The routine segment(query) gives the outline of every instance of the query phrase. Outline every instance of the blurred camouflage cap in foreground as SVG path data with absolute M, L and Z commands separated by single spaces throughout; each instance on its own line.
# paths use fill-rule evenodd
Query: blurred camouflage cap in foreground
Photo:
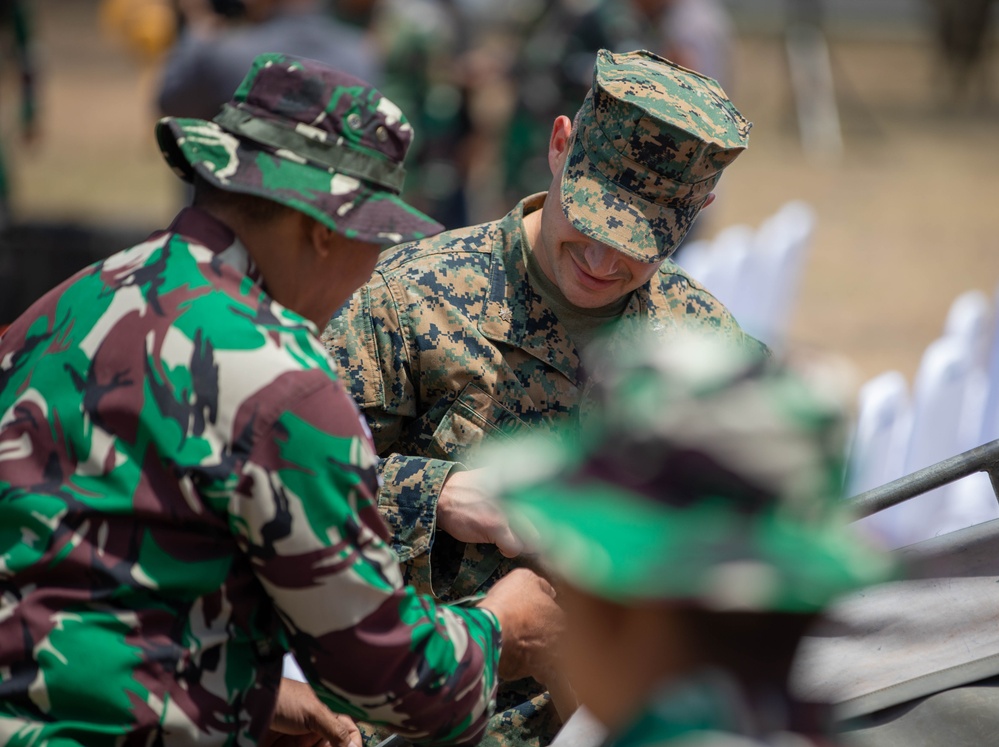
M 853 533 L 841 494 L 844 454 L 845 417 L 839 401 L 795 372 L 764 357 L 702 337 L 656 338 L 615 349 L 613 357 L 596 351 L 591 360 L 595 376 L 585 416 L 578 431 L 517 442 L 491 455 L 501 466 L 498 491 L 516 533 L 561 576 L 574 585 L 609 600 L 683 599 L 722 610 L 806 612 L 820 609 L 837 595 L 889 577 L 891 565 L 885 556 L 866 545 Z
M 597 56 L 592 87 L 576 117 L 570 153 L 562 176 L 561 205 L 566 217 L 579 231 L 643 262 L 663 260 L 677 247 L 725 169 L 747 146 L 751 124 L 739 113 L 717 82 L 643 50 L 618 55 L 602 49 Z
M 260 196 L 301 211 L 348 237 L 388 245 L 436 234 L 443 227 L 400 199 L 405 173 L 402 164 L 414 133 L 399 108 L 366 82 L 312 60 L 277 54 L 259 55 L 231 100 L 211 122 L 198 119 L 164 118 L 156 126 L 156 137 L 165 159 L 183 179 L 190 180 L 194 172 L 220 189 Z

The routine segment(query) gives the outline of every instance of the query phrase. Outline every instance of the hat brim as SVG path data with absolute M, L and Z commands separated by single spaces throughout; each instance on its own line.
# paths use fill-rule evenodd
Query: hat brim
M 659 262 L 669 257 L 679 245 L 703 205 L 704 201 L 682 203 L 666 206 L 649 201 L 602 175 L 590 160 L 574 128 L 571 143 L 561 178 L 560 203 L 566 218 L 580 232 L 641 262 Z
M 431 236 L 443 230 L 443 226 L 407 203 L 394 193 L 379 189 L 359 179 L 308 162 L 292 153 L 261 146 L 229 133 L 213 122 L 198 119 L 164 118 L 156 125 L 156 137 L 164 158 L 181 178 L 190 181 L 195 173 L 217 188 L 262 197 L 301 211 L 346 237 L 387 246 Z
M 693 602 L 717 609 L 786 612 L 811 612 L 821 609 L 837 596 L 892 577 L 892 563 L 885 555 L 865 546 L 848 524 L 846 515 L 832 515 L 824 522 L 805 523 L 778 512 L 739 516 L 708 498 L 692 506 L 676 508 L 654 503 L 614 485 L 597 481 L 579 484 L 558 475 L 520 487 L 500 489 L 500 500 L 514 533 L 562 579 L 596 596 L 620 602 L 671 600 Z M 553 446 L 531 440 L 503 450 L 504 463 L 517 463 L 516 449 L 527 449 L 531 455 Z M 569 452 L 560 457 L 552 453 L 553 462 L 565 464 Z

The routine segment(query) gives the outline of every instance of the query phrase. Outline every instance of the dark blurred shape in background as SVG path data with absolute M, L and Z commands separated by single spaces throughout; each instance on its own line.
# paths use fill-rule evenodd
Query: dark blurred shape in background
M 940 90 L 946 94 L 940 98 L 949 105 L 971 103 L 982 105 L 989 94 L 990 77 L 987 63 L 994 41 L 995 0 L 927 0 L 934 11 L 935 38 L 941 62 Z
M 0 326 L 12 321 L 48 290 L 88 265 L 101 259 L 118 250 L 141 242 L 150 232 L 142 227 L 129 227 L 125 225 L 90 225 L 78 222 L 32 221 L 15 223 L 0 235 Z

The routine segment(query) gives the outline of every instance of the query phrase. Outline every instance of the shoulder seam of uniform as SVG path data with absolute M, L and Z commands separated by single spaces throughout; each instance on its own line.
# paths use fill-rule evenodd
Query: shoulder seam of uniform
M 470 234 L 465 234 L 464 236 L 456 237 L 441 245 L 420 247 L 417 251 L 408 252 L 409 256 L 402 258 L 395 255 L 386 258 L 384 264 L 380 263 L 376 270 L 382 275 L 404 268 L 413 263 L 425 258 L 443 255 L 490 255 L 494 247 L 488 242 L 482 247 L 475 248 L 468 246 L 466 239 Z M 489 234 L 491 230 L 483 232 Z

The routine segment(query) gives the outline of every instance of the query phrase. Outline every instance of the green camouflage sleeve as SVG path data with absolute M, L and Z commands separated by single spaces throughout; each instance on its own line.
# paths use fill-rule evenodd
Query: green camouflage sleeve
M 251 453 L 229 507 L 232 528 L 268 595 L 273 599 L 299 664 L 323 701 L 334 710 L 368 722 L 391 724 L 410 740 L 443 743 L 474 743 L 485 726 L 495 693 L 499 643 L 498 621 L 487 610 L 447 608 L 403 585 L 394 555 L 376 531 L 382 528 L 368 486 L 376 459 L 358 423 L 358 415 L 342 390 L 317 376 L 317 390 L 293 401 Z
M 377 452 L 383 458 L 379 468 L 383 483 L 378 494 L 379 511 L 392 532 L 391 543 L 401 564 L 405 581 L 426 592 L 430 592 L 431 556 L 436 523 L 437 502 L 444 483 L 452 470 L 463 466 L 455 462 L 406 454 L 418 449 L 400 447 L 409 426 L 420 416 L 414 384 L 413 360 L 405 320 L 400 318 L 397 304 L 386 281 L 376 272 L 369 284 L 363 287 L 331 321 L 324 332 L 323 341 L 337 363 L 338 371 L 355 402 L 363 413 L 371 430 Z

